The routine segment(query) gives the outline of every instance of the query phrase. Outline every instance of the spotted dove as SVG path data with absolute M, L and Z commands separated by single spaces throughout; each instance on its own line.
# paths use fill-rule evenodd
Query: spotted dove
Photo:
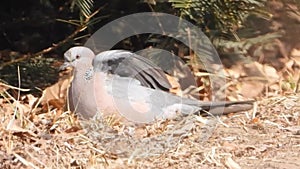
M 64 53 L 65 62 L 62 67 L 73 67 L 74 76 L 68 94 L 70 109 L 85 119 L 93 118 L 96 113 L 100 113 L 104 115 L 108 115 L 116 113 L 130 121 L 141 123 L 147 123 L 159 119 L 173 118 L 179 113 L 185 115 L 205 110 L 219 114 L 247 110 L 252 109 L 253 101 L 217 102 L 200 101 L 195 99 L 191 99 L 177 96 L 168 92 L 170 85 L 164 71 L 145 58 L 136 54 L 123 50 L 112 50 L 102 52 L 95 56 L 92 50 L 86 47 L 78 46 L 70 49 Z

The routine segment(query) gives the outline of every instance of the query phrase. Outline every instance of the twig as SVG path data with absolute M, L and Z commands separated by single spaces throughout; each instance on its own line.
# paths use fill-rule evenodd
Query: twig
M 25 92 L 28 91 L 30 91 L 30 89 L 25 89 L 17 87 L 12 86 L 4 83 L 0 83 L 0 86 L 3 86 L 8 88 L 17 90 Z
M 38 169 L 40 168 L 36 166 L 32 163 L 28 161 L 24 158 L 16 153 L 14 153 L 14 156 L 23 164 L 28 167 L 35 168 L 33 169 Z
M 2 68 L 9 65 L 23 61 L 27 59 L 33 58 L 50 52 L 66 43 L 67 42 L 71 39 L 75 37 L 77 34 L 81 32 L 87 28 L 86 26 L 80 26 L 80 27 L 76 29 L 73 33 L 63 40 L 57 43 L 58 44 L 53 44 L 52 46 L 42 50 L 38 52 L 33 54 L 25 55 L 23 57 L 12 60 L 11 60 L 7 62 L 2 63 L 0 66 Z
M 38 52 L 33 54 L 25 55 L 23 57 L 6 62 L 0 65 L 0 68 L 2 68 L 8 65 L 19 62 L 23 61 L 27 59 L 36 57 L 50 52 L 56 49 L 75 37 L 77 34 L 85 30 L 86 29 L 88 24 L 92 17 L 96 15 L 100 10 L 101 9 L 98 9 L 88 17 L 85 20 L 82 25 L 78 26 L 76 30 L 66 38 L 64 40 L 60 41 L 57 43 L 52 45 L 52 46 L 42 50 Z
M 14 108 L 14 112 L 13 116 L 10 120 L 7 126 L 7 129 L 11 129 L 11 128 L 14 123 L 15 119 L 16 119 L 19 107 L 20 94 L 20 90 L 18 90 L 18 94 L 17 99 L 15 102 L 16 104 Z M 18 86 L 20 89 L 21 83 L 21 79 L 19 65 L 17 68 L 19 69 L 17 69 L 18 71 Z
M 162 25 L 162 22 L 160 20 L 155 13 L 154 17 L 155 15 L 156 21 L 157 21 L 160 28 L 164 36 L 165 34 L 166 36 L 166 31 L 165 33 L 164 29 Z M 149 8 L 150 8 L 152 12 L 156 12 L 155 11 L 149 2 L 147 3 Z

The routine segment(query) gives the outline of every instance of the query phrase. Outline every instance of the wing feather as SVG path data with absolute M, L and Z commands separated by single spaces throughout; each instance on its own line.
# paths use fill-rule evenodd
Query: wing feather
M 122 77 L 132 77 L 140 81 L 141 85 L 147 87 L 155 89 L 159 89 L 164 91 L 168 91 L 171 87 L 171 86 L 166 76 L 164 71 L 149 60 L 139 55 L 132 53 L 128 51 L 120 50 L 112 50 L 108 51 L 102 52 L 95 57 L 93 61 L 93 65 L 95 70 L 109 73 L 118 75 Z

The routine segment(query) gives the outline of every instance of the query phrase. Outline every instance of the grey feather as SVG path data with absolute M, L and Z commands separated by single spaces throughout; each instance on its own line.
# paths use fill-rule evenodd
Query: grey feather
M 131 121 L 138 122 L 151 122 L 158 118 L 166 118 L 173 117 L 179 112 L 183 114 L 188 114 L 198 112 L 204 110 L 210 110 L 211 113 L 218 114 L 241 111 L 251 109 L 254 101 L 222 102 L 205 102 L 197 100 L 180 97 L 164 91 L 169 88 L 169 83 L 163 71 L 141 56 L 126 51 L 118 50 L 107 51 L 99 54 L 95 57 L 94 53 L 89 49 L 85 47 L 75 47 L 68 50 L 65 54 L 66 65 L 74 67 L 74 76 L 69 93 L 69 97 L 71 110 L 76 112 L 84 118 L 92 118 L 98 111 L 106 113 L 119 113 L 124 117 Z
M 171 88 L 171 86 L 163 70 L 154 64 L 149 60 L 141 56 L 135 54 L 128 51 L 120 50 L 113 50 L 109 51 L 105 51 L 97 55 L 93 61 L 93 66 L 95 69 L 95 71 L 100 71 L 118 75 L 122 77 L 131 77 L 135 78 L 141 82 L 141 85 L 152 88 L 167 91 Z

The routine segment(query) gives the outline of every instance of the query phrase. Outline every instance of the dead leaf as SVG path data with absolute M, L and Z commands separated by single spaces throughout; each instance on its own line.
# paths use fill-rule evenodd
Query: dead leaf
M 62 99 L 52 99 L 48 101 L 49 105 L 55 107 L 53 108 L 62 109 L 64 105 L 64 100 Z
M 66 133 L 70 133 L 79 131 L 80 130 L 82 129 L 78 126 L 72 126 L 72 127 L 65 130 Z
M 7 130 L 11 131 L 13 134 L 20 135 L 28 135 L 32 137 L 37 137 L 37 136 L 32 130 L 26 129 L 21 127 L 21 121 L 17 119 L 11 119 L 11 120 L 7 128 Z
M 249 123 L 249 124 L 253 124 L 258 123 L 260 122 L 259 118 L 256 117 L 252 119 Z
M 54 107 L 61 107 L 61 101 L 64 100 L 65 100 L 67 94 L 67 90 L 70 84 L 71 80 L 70 78 L 66 78 L 59 81 L 53 85 L 47 88 L 43 91 L 43 95 L 41 99 L 41 102 L 43 105 L 50 102 L 50 100 L 52 104 L 53 102 Z
M 300 58 L 300 49 L 298 49 L 294 48 L 291 52 L 291 56 L 296 58 L 300 59 L 299 56 Z
M 270 83 L 273 83 L 280 79 L 278 73 L 275 68 L 268 65 L 264 65 L 257 62 L 252 62 L 254 63 L 245 64 L 244 68 L 246 73 L 248 76 L 259 77 L 262 79 L 260 80 L 266 80 Z
M 265 87 L 265 83 L 258 81 L 248 81 L 246 82 L 241 84 L 241 88 L 240 93 L 245 97 L 249 98 L 253 98 L 258 96 L 261 95 Z
M 166 75 L 166 76 L 171 86 L 170 92 L 177 95 L 181 95 L 182 94 L 181 87 L 179 83 L 176 79 L 176 78 L 173 77 L 167 74 Z
M 31 107 L 32 108 L 38 100 L 39 99 L 31 94 L 28 94 L 23 96 L 22 95 L 21 100 L 24 101 L 26 103 L 28 103 L 29 107 Z

